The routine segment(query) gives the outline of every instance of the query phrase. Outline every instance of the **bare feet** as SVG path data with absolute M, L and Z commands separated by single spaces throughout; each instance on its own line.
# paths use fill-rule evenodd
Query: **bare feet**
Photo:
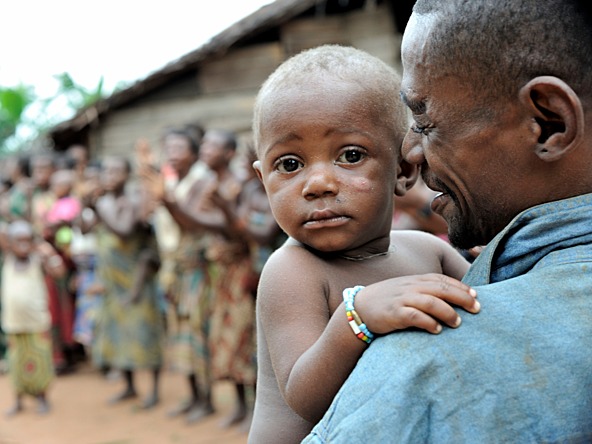
M 23 411 L 23 409 L 22 404 L 18 403 L 5 412 L 5 416 L 8 417 L 12 417 Z
M 234 411 L 234 412 L 225 418 L 220 421 L 219 426 L 222 428 L 228 428 L 238 424 L 242 422 L 247 416 L 247 411 L 245 405 L 238 405 Z
M 51 411 L 50 406 L 48 402 L 44 396 L 40 396 L 36 399 L 38 399 L 38 405 L 36 411 L 37 414 L 42 415 L 48 414 Z
M 137 398 L 137 394 L 135 390 L 131 389 L 126 389 L 126 390 L 118 395 L 117 395 L 109 400 L 109 404 L 116 404 L 124 401 L 133 399 Z
M 177 406 L 167 412 L 167 416 L 171 418 L 172 418 L 187 414 L 193 408 L 197 405 L 195 401 L 183 401 Z
M 209 403 L 207 404 L 199 404 L 195 406 L 188 412 L 186 420 L 187 424 L 192 424 L 198 422 L 207 417 L 215 413 L 213 406 Z
M 143 401 L 141 405 L 141 409 L 146 410 L 152 409 L 154 407 L 159 404 L 159 397 L 156 395 L 152 395 L 147 398 Z

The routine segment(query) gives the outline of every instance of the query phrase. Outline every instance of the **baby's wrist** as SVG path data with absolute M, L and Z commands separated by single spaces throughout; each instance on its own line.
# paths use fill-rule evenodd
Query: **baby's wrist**
M 359 291 L 365 287 L 359 285 L 352 288 L 346 288 L 343 292 L 343 298 L 349 325 L 356 336 L 365 343 L 370 344 L 374 338 L 375 335 L 371 332 L 356 311 L 354 305 L 355 297 Z

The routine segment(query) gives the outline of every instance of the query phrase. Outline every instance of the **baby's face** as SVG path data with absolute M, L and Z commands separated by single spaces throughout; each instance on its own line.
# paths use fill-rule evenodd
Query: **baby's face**
M 265 186 L 275 218 L 287 234 L 301 242 L 323 252 L 343 251 L 359 247 L 389 233 L 391 227 L 399 138 L 394 128 L 388 124 L 392 119 L 381 118 L 380 111 L 384 108 L 373 103 L 359 86 L 333 80 L 319 80 L 302 87 L 294 86 L 282 89 L 280 100 L 268 101 L 262 108 L 258 149 L 260 161 L 257 165 L 258 172 Z

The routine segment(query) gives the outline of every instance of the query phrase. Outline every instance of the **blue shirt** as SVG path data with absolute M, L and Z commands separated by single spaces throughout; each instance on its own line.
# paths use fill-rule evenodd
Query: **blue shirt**
M 437 336 L 421 331 L 405 331 L 377 338 L 362 356 L 322 420 L 303 443 L 491 443 L 592 442 L 592 194 L 532 207 L 519 215 L 484 249 L 463 280 L 477 290 L 482 309 L 477 316 L 462 312 L 463 324 L 457 329 L 445 329 Z

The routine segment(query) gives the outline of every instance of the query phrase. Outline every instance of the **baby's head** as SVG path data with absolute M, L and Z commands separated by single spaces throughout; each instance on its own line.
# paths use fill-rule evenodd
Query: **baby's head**
M 400 78 L 394 69 L 370 54 L 350 47 L 327 45 L 302 52 L 283 63 L 264 83 L 255 102 L 253 127 L 254 139 L 258 160 L 254 165 L 266 189 L 275 218 L 284 231 L 301 242 L 321 251 L 339 251 L 362 245 L 377 236 L 388 235 L 391 226 L 394 194 L 403 194 L 417 176 L 417 169 L 400 160 L 401 143 L 408 126 L 407 112 L 399 97 Z M 347 238 L 337 239 L 342 221 L 349 231 Z M 324 241 L 321 233 L 329 233 Z
M 363 51 L 350 47 L 334 45 L 323 45 L 300 53 L 284 62 L 269 77 L 260 89 L 254 107 L 253 134 L 255 147 L 259 153 L 262 125 L 265 125 L 270 114 L 283 107 L 283 99 L 295 92 L 309 99 L 316 96 L 320 99 L 324 96 L 323 91 L 314 90 L 327 82 L 332 83 L 336 88 L 326 92 L 332 94 L 339 90 L 341 94 L 361 94 L 366 106 L 373 109 L 373 115 L 382 120 L 384 124 L 391 127 L 398 151 L 408 126 L 408 116 L 406 108 L 399 98 L 400 86 L 400 76 L 394 69 L 379 59 Z

